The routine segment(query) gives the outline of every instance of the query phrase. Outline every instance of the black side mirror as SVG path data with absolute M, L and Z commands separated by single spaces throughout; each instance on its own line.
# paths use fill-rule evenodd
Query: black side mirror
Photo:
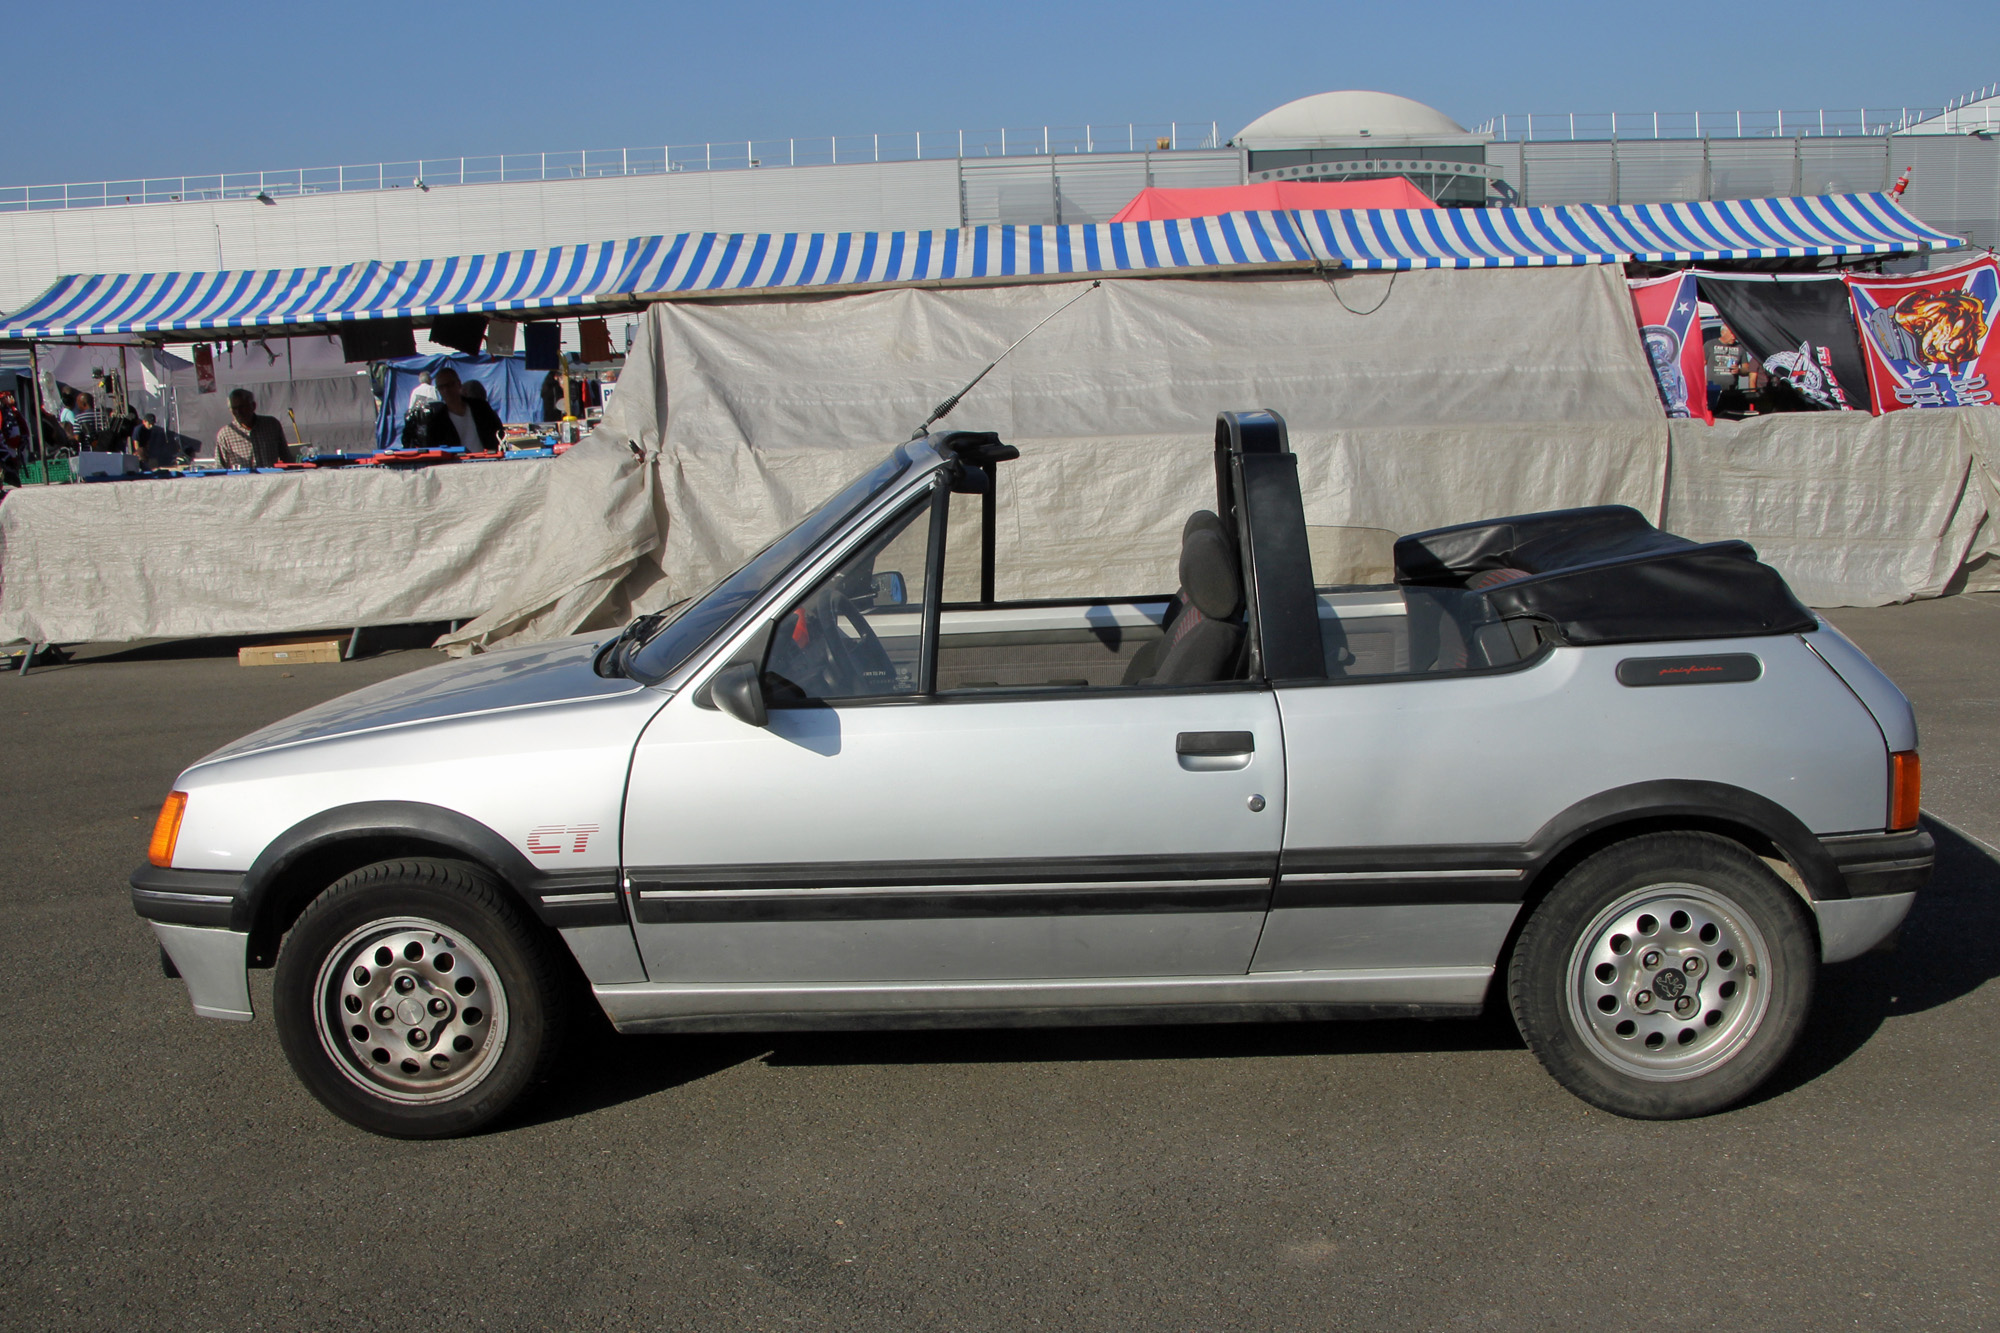
M 768 711 L 762 686 L 760 666 L 755 661 L 736 661 L 722 668 L 710 679 L 709 692 L 716 705 L 723 711 L 749 725 L 762 728 L 768 725 Z

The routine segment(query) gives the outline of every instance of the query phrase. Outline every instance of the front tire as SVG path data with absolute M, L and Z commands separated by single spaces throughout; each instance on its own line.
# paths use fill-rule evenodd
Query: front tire
M 470 1133 L 500 1117 L 547 1071 L 557 1052 L 565 993 L 550 942 L 496 882 L 478 868 L 447 860 L 405 860 L 373 864 L 344 877 L 312 902 L 291 930 L 277 964 L 273 1005 L 281 1045 L 300 1080 L 327 1109 L 361 1128 L 392 1137 L 433 1138 Z
M 1665 833 L 1634 838 L 1598 852 L 1575 867 L 1535 909 L 1517 943 L 1507 978 L 1510 1007 L 1528 1048 L 1563 1086 L 1590 1104 L 1633 1119 L 1671 1119 L 1704 1115 L 1732 1105 L 1760 1086 L 1791 1052 L 1810 1009 L 1817 969 L 1816 934 L 1797 896 L 1741 845 L 1708 833 Z

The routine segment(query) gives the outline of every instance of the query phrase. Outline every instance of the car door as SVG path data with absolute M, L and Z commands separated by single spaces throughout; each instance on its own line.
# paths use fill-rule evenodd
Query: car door
M 711 705 L 698 686 L 680 691 L 649 725 L 634 752 L 623 831 L 627 883 L 646 969 L 653 982 L 776 984 L 868 980 L 917 982 L 1230 975 L 1246 972 L 1264 917 L 1284 825 L 1284 754 L 1271 692 L 1246 682 L 1173 690 L 1071 688 L 943 691 L 932 688 L 944 506 L 924 496 L 857 543 L 845 561 L 761 630 L 773 643 L 764 661 L 773 699 L 766 726 L 754 726 Z

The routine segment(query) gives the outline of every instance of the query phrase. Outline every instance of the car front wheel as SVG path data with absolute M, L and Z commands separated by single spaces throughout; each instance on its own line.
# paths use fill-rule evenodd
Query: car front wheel
M 1598 852 L 1575 867 L 1536 908 L 1517 942 L 1508 977 L 1509 1005 L 1525 1041 L 1550 1074 L 1581 1099 L 1622 1116 L 1652 1119 L 1684 1118 L 1721 1110 L 1752 1092 L 1783 1062 L 1799 1036 L 1811 1003 L 1817 967 L 1816 935 L 1798 897 L 1741 845 L 1708 833 L 1667 833 L 1634 838 Z
M 281 1043 L 298 1077 L 329 1110 L 364 1129 L 394 1137 L 427 1138 L 469 1133 L 501 1116 L 546 1072 L 557 1050 L 563 992 L 550 943 L 505 892 L 480 869 L 452 861 L 406 860 L 373 864 L 344 877 L 313 901 L 292 928 L 278 962 L 274 985 L 274 1010 Z

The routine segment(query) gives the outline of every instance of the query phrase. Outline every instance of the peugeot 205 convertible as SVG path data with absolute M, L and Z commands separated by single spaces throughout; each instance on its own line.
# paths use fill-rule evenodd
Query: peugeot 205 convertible
M 462 1134 L 499 1116 L 550 1068 L 573 996 L 587 990 L 620 1031 L 666 1032 L 1474 1015 L 1503 1002 L 1548 1072 L 1586 1102 L 1629 1117 L 1683 1117 L 1727 1107 L 1772 1074 L 1806 1023 L 1819 965 L 1851 958 L 1892 935 L 1930 871 L 1912 708 L 1896 687 L 1741 542 L 1692 543 L 1617 505 L 1498 519 L 1369 543 L 1368 530 L 1308 528 L 1283 421 L 1254 411 L 1218 421 L 1215 507 L 1187 518 L 1173 595 L 1000 601 L 993 596 L 997 468 L 1019 454 L 989 433 L 942 432 L 905 444 L 705 593 L 611 634 L 496 652 L 373 686 L 258 731 L 189 767 L 167 799 L 132 895 L 201 1016 L 249 1020 L 248 967 L 273 967 L 278 1037 L 301 1080 L 335 1114 L 385 1135 Z

